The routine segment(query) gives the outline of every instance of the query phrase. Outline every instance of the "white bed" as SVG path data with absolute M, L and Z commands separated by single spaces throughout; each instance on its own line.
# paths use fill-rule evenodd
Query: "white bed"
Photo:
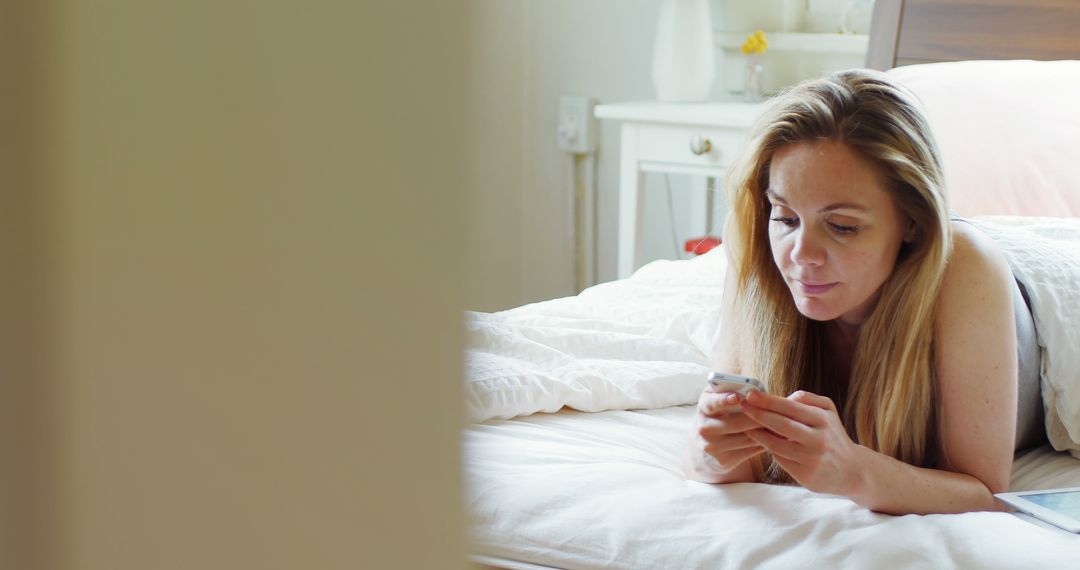
M 473 518 L 475 559 L 506 568 L 524 567 L 512 561 L 562 568 L 840 568 L 1074 568 L 1080 565 L 1080 537 L 1012 514 L 990 513 L 896 517 L 874 513 L 842 497 L 815 494 L 800 487 L 739 484 L 721 487 L 684 480 L 680 454 L 692 408 L 683 406 L 653 410 L 588 413 L 565 411 L 473 426 L 467 432 L 465 451 L 474 494 L 467 503 Z M 1044 447 L 1026 453 L 1015 462 L 1013 485 L 1016 490 L 1080 485 L 1080 460 Z
M 716 486 L 685 480 L 682 463 L 693 406 L 667 404 L 672 399 L 695 401 L 708 367 L 708 350 L 718 325 L 715 312 L 727 263 L 719 249 L 694 260 L 653 262 L 628 279 L 597 286 L 578 296 L 529 305 L 498 314 L 470 314 L 468 405 L 472 419 L 517 416 L 476 422 L 465 429 L 463 451 L 468 484 L 467 501 L 475 560 L 501 567 L 614 568 L 791 567 L 1062 568 L 1080 565 L 1080 537 L 1017 514 L 997 513 L 897 517 L 873 513 L 842 497 L 815 494 L 800 487 L 751 484 Z M 1017 456 L 1011 489 L 1022 490 L 1080 485 L 1080 459 L 1044 446 Z M 1068 241 L 1080 244 L 1080 221 L 1036 220 L 1029 224 L 1073 232 Z M 995 220 L 1000 230 L 1008 231 L 1010 221 L 1029 227 L 1027 219 Z M 565 402 L 588 412 L 558 408 Z
M 874 513 L 842 497 L 813 493 L 800 487 L 755 484 L 711 485 L 685 480 L 683 461 L 694 403 L 703 386 L 719 322 L 718 309 L 727 262 L 721 247 L 697 259 L 649 263 L 627 279 L 596 286 L 578 295 L 491 314 L 470 313 L 466 392 L 470 424 L 463 433 L 463 453 L 473 558 L 481 564 L 506 568 L 795 568 L 799 567 L 896 568 L 1080 568 L 1080 537 L 1016 513 L 971 513 L 958 515 L 892 516 Z M 1072 156 L 1080 144 L 1080 62 L 1053 63 L 1016 62 L 989 70 L 974 62 L 901 68 L 894 72 L 922 95 L 945 157 L 947 179 L 962 214 L 1046 214 L 1064 218 L 996 217 L 975 221 L 1001 245 L 1019 277 L 1029 286 L 1043 360 L 1042 388 L 1050 438 L 1057 451 L 1048 445 L 1019 454 L 1014 462 L 1011 489 L 1024 490 L 1080 485 L 1080 354 L 1080 222 L 1080 172 Z M 1002 81 L 1001 72 L 1018 76 L 1049 76 L 1043 109 L 1028 109 L 1038 137 L 1007 136 L 1008 141 L 985 148 L 996 123 L 1018 121 L 978 121 L 969 105 L 949 106 L 963 86 L 978 90 L 971 82 Z M 978 156 L 1011 174 L 1007 179 L 971 160 L 970 144 L 981 145 Z M 1023 87 L 988 87 L 999 96 L 1022 92 Z

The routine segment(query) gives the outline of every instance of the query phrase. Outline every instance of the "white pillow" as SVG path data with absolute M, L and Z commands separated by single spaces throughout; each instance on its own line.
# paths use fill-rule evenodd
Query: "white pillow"
M 1069 452 L 1080 459 L 1080 219 L 987 216 L 970 220 L 981 230 L 993 239 L 1001 247 L 1015 275 L 1026 287 L 1031 303 L 1038 341 L 1041 351 L 1041 390 L 1046 416 L 1046 429 L 1049 440 L 1055 449 Z
M 1080 106 L 1077 102 L 1080 91 L 1080 61 L 1047 61 L 1007 60 L 1003 61 L 962 61 L 903 66 L 888 71 L 890 75 L 913 90 L 922 102 L 941 152 L 951 208 L 963 216 L 1002 215 L 1080 217 L 1080 161 L 1075 159 L 1077 143 L 1080 139 Z

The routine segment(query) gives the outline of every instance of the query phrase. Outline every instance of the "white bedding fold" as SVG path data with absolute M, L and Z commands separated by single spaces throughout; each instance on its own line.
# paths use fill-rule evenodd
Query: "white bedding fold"
M 529 305 L 498 313 L 468 313 L 466 323 L 470 345 L 466 353 L 466 397 L 468 417 L 473 422 L 558 410 L 565 406 L 584 411 L 657 408 L 697 401 L 709 369 L 709 358 L 719 323 L 719 308 L 727 259 L 718 248 L 705 256 L 685 261 L 658 261 L 644 267 L 628 279 L 597 285 L 576 296 Z

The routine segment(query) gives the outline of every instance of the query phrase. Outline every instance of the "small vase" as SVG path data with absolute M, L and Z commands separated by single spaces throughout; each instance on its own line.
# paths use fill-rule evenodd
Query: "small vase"
M 654 48 L 652 74 L 657 97 L 661 102 L 696 102 L 708 100 L 715 76 L 715 47 L 708 0 L 664 0 L 660 10 Z
M 744 72 L 743 91 L 745 100 L 749 102 L 757 102 L 762 99 L 764 91 L 764 69 L 762 64 L 755 58 L 750 58 L 747 62 Z

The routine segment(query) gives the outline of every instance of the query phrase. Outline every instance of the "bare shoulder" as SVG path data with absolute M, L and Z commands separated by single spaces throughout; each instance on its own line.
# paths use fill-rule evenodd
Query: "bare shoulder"
M 987 302 L 993 305 L 1000 303 L 1011 307 L 1011 288 L 1012 274 L 1003 253 L 994 241 L 967 223 L 954 221 L 951 225 L 953 233 L 953 251 L 943 279 L 939 310 L 942 317 L 948 318 L 950 312 L 967 307 L 986 307 Z
M 969 224 L 961 222 L 953 222 L 953 251 L 946 269 L 938 299 L 935 333 L 941 359 L 956 360 L 956 356 L 974 351 L 980 353 L 991 346 L 1000 345 L 1006 336 L 1015 340 L 1015 328 L 1013 310 L 1013 276 L 1006 259 L 998 246 L 988 237 Z

